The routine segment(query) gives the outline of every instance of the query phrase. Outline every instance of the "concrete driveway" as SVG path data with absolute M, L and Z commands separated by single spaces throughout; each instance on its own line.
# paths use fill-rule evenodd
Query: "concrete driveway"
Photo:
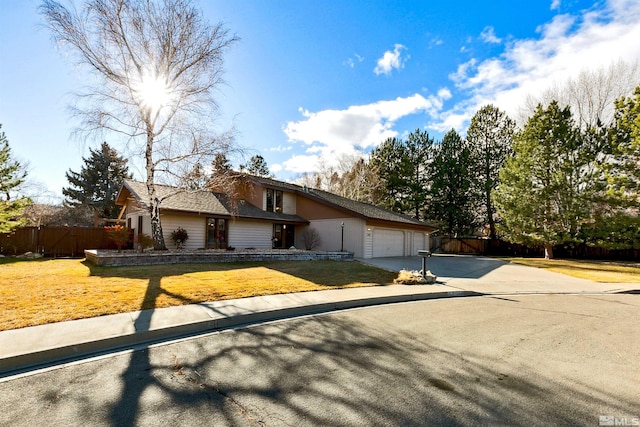
M 532 267 L 509 263 L 502 260 L 479 256 L 443 254 L 435 254 L 427 260 L 427 269 L 438 277 L 438 283 L 456 288 L 483 293 L 582 293 L 619 292 L 640 289 L 640 284 L 600 283 L 577 278 Z M 367 259 L 357 259 L 357 261 L 388 270 L 392 271 L 409 270 L 420 270 L 422 266 L 422 258 L 418 256 L 412 257 L 398 257 Z

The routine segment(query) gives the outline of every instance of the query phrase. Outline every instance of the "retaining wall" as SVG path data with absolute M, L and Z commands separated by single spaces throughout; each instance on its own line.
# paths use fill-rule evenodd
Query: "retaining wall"
M 127 266 L 148 265 L 190 263 L 248 262 L 279 261 L 313 261 L 324 260 L 347 261 L 353 260 L 353 253 L 347 252 L 339 252 L 290 250 L 259 251 L 174 251 L 141 253 L 98 250 L 84 250 L 87 261 L 95 265 L 104 266 Z

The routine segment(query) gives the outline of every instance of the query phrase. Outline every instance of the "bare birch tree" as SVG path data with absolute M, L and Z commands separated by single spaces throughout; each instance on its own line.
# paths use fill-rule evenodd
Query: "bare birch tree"
M 156 189 L 158 181 L 179 186 L 187 182 L 181 178 L 197 164 L 208 164 L 216 153 L 226 153 L 233 148 L 232 132 L 216 134 L 211 127 L 219 112 L 213 96 L 221 81 L 224 50 L 238 40 L 222 24 L 210 25 L 191 0 L 86 0 L 81 9 L 52 0 L 45 0 L 40 8 L 56 42 L 76 54 L 78 64 L 88 69 L 94 78 L 83 93 L 78 94 L 78 102 L 73 110 L 82 118 L 80 131 L 104 131 L 124 136 L 130 146 L 144 158 L 147 194 L 146 204 L 150 214 L 155 249 L 166 250 L 159 212 L 161 198 Z
M 611 64 L 607 67 L 591 70 L 583 70 L 577 77 L 552 86 L 539 97 L 528 96 L 517 120 L 521 123 L 525 123 L 534 112 L 539 104 L 546 106 L 555 100 L 562 107 L 568 106 L 574 114 L 576 122 L 581 129 L 595 128 L 600 125 L 608 125 L 613 122 L 614 108 L 614 101 L 623 96 L 630 96 L 640 81 L 640 67 L 637 62 L 628 63 L 621 60 Z

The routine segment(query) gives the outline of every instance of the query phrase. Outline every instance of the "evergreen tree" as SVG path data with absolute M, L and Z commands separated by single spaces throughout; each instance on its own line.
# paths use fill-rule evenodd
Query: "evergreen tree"
M 593 219 L 585 231 L 585 238 L 589 244 L 612 249 L 640 249 L 640 220 L 638 213 L 640 206 L 640 150 L 640 87 L 637 87 L 633 97 L 623 97 L 615 101 L 614 122 L 605 130 L 599 128 L 590 132 L 591 137 L 607 149 L 598 158 L 598 164 L 606 180 L 599 190 Z
M 193 168 L 182 177 L 182 186 L 186 189 L 191 191 L 198 190 L 205 188 L 209 180 L 201 164 L 202 163 L 196 163 Z
M 230 162 L 225 154 L 221 152 L 215 154 L 215 156 L 212 162 L 212 176 L 217 176 L 224 175 L 232 171 L 232 167 Z
M 24 223 L 23 215 L 26 208 L 30 205 L 31 201 L 29 198 L 17 196 L 15 192 L 25 180 L 27 173 L 19 162 L 12 159 L 9 143 L 4 133 L 0 131 L 0 233 L 7 233 L 20 226 Z M 0 130 L 2 126 L 0 123 Z
M 241 171 L 245 171 L 249 174 L 262 177 L 270 177 L 271 175 L 267 163 L 264 158 L 260 155 L 253 155 L 250 159 L 246 165 L 241 165 Z
M 594 183 L 598 181 L 589 168 L 594 161 L 593 153 L 575 125 L 569 107 L 563 109 L 554 101 L 545 110 L 540 104 L 534 114 L 528 121 L 523 130 L 514 136 L 514 154 L 506 160 L 504 168 L 500 172 L 500 184 L 494 193 L 496 206 L 501 217 L 504 221 L 503 228 L 507 239 L 513 242 L 544 245 L 546 258 L 553 258 L 553 245 L 577 241 L 581 229 L 592 213 Z
M 407 185 L 407 163 L 406 148 L 404 143 L 401 139 L 393 137 L 387 139 L 372 151 L 370 157 L 370 163 L 372 167 L 376 168 L 381 185 L 380 184 L 381 196 L 379 202 L 380 206 L 403 214 L 407 209 L 405 200 L 408 192 Z
M 370 166 L 377 171 L 380 182 L 379 188 L 380 194 L 379 205 L 400 213 L 409 214 L 419 219 L 423 219 L 429 188 L 428 166 L 433 153 L 433 138 L 419 129 L 409 134 L 407 141 L 396 138 L 389 138 L 371 152 L 370 159 Z
M 481 201 L 480 212 L 485 223 L 489 225 L 489 232 L 492 239 L 496 238 L 495 211 L 491 194 L 497 188 L 499 181 L 499 172 L 504 164 L 505 160 L 511 153 L 515 122 L 493 105 L 485 105 L 472 118 L 467 134 L 471 155 L 469 168 L 475 174 L 474 178 L 475 184 L 472 189 Z
M 406 181 L 409 193 L 407 200 L 408 204 L 408 212 L 418 219 L 424 219 L 424 215 L 429 192 L 429 167 L 432 160 L 434 140 L 426 131 L 421 131 L 418 129 L 409 134 L 406 144 L 406 159 L 407 170 L 409 174 Z
M 62 189 L 66 205 L 72 207 L 86 206 L 92 209 L 102 218 L 117 218 L 120 209 L 115 205 L 115 200 L 124 180 L 132 177 L 128 170 L 127 159 L 123 158 L 111 147 L 104 141 L 99 150 L 90 149 L 90 154 L 88 158 L 83 158 L 84 164 L 79 173 L 71 170 L 65 173 L 70 186 Z
M 441 231 L 448 235 L 457 237 L 467 235 L 473 232 L 475 225 L 477 203 L 472 190 L 473 182 L 471 164 L 472 154 L 468 143 L 460 137 L 456 131 L 452 129 L 444 137 L 441 143 L 436 147 L 435 154 L 431 167 L 431 174 L 432 178 L 428 213 L 430 218 L 442 224 Z
M 616 100 L 615 105 L 614 123 L 609 130 L 609 135 L 612 150 L 615 161 L 607 163 L 607 170 L 612 192 L 616 194 L 621 202 L 637 207 L 640 203 L 639 195 L 640 185 L 640 139 L 640 86 L 636 88 L 634 97 L 624 97 Z

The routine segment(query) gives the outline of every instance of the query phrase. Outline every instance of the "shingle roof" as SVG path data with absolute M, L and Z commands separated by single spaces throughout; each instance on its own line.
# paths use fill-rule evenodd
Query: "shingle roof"
M 403 214 L 397 213 L 368 203 L 356 201 L 321 190 L 315 189 L 308 189 L 305 194 L 309 194 L 325 201 L 333 205 L 338 206 L 365 217 L 369 219 L 382 220 L 427 227 L 438 228 L 432 225 Z
M 436 226 L 421 221 L 409 216 L 391 211 L 371 204 L 350 199 L 328 192 L 321 190 L 302 187 L 298 185 L 279 181 L 268 178 L 248 175 L 249 178 L 266 186 L 293 191 L 305 197 L 322 201 L 331 205 L 369 219 L 388 221 L 425 227 L 436 228 Z
M 206 214 L 232 216 L 243 218 L 264 219 L 269 220 L 308 223 L 309 221 L 299 216 L 265 211 L 243 200 L 238 200 L 235 205 L 224 194 L 216 193 L 206 190 L 191 191 L 179 190 L 173 187 L 156 185 L 158 196 L 163 199 L 161 203 L 161 209 Z M 244 175 L 249 179 L 268 187 L 294 192 L 300 195 L 329 205 L 367 219 L 388 221 L 422 227 L 437 228 L 437 227 L 409 216 L 391 211 L 368 203 L 352 200 L 326 191 L 302 187 L 298 185 L 267 178 L 249 175 Z M 128 189 L 144 206 L 146 198 L 146 185 L 141 182 L 126 180 L 123 187 Z
M 239 200 L 234 204 L 226 195 L 205 190 L 190 191 L 180 190 L 174 187 L 160 185 L 156 185 L 156 191 L 162 200 L 160 205 L 161 209 L 196 213 L 239 217 L 241 218 L 262 219 L 293 222 L 308 223 L 308 221 L 299 216 L 264 211 L 243 200 Z M 142 205 L 146 207 L 147 193 L 146 185 L 141 182 L 126 180 L 123 185 Z

